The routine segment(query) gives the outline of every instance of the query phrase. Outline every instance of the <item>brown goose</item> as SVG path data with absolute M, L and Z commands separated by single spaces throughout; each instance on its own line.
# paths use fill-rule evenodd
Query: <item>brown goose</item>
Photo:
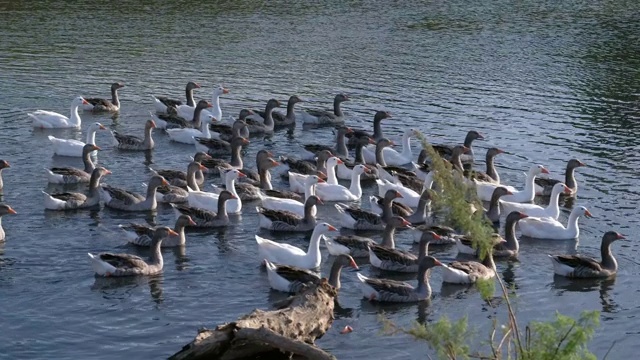
M 407 273 L 418 271 L 419 262 L 427 255 L 428 245 L 431 239 L 438 240 L 439 236 L 433 232 L 429 232 L 427 237 L 420 240 L 419 247 L 419 252 L 418 256 L 406 251 L 395 249 L 395 244 L 392 240 L 391 246 L 387 247 L 376 244 L 370 244 L 369 249 L 369 258 L 372 266 L 382 270 Z M 411 225 L 403 219 L 395 216 L 386 226 L 393 226 L 392 232 L 395 228 L 400 226 L 407 227 Z M 398 225 L 399 218 L 401 222 Z
M 204 166 L 197 162 L 194 161 L 189 164 L 187 171 L 187 175 L 186 182 L 175 178 L 168 182 L 170 185 L 158 187 L 156 194 L 157 201 L 161 203 L 183 203 L 188 201 L 189 191 L 188 193 L 188 188 L 196 191 L 200 191 L 200 187 L 196 180 L 196 173 L 207 169 Z M 161 172 L 157 172 L 156 175 L 162 176 L 167 179 Z
M 192 118 L 185 118 L 176 114 L 172 108 L 171 109 L 168 114 L 155 114 L 155 120 L 159 129 L 182 128 L 187 128 L 202 129 L 202 121 L 201 114 L 204 109 L 211 108 L 212 104 L 205 100 L 200 100 L 195 107 Z M 213 116 L 209 116 L 209 118 L 212 122 L 217 121 Z
M 459 236 L 453 228 L 447 226 L 439 225 L 420 225 L 410 230 L 412 231 L 414 236 L 414 243 L 420 243 L 426 236 L 430 241 L 430 245 L 447 245 L 456 243 L 456 238 Z M 434 238 L 427 234 L 430 232 L 434 232 L 440 237 Z
M 87 102 L 89 104 L 83 104 L 82 108 L 86 111 L 101 112 L 117 112 L 120 108 L 120 104 L 118 95 L 117 91 L 125 86 L 123 82 L 114 82 L 111 86 L 111 101 L 106 99 L 100 98 L 95 98 L 83 97 Z
M 316 227 L 317 221 L 313 209 L 316 205 L 324 203 L 316 196 L 311 194 L 306 200 L 304 204 L 304 216 L 301 217 L 291 212 L 283 210 L 274 210 L 261 207 L 256 207 L 259 217 L 259 226 L 262 228 L 274 231 L 293 232 L 304 232 L 311 231 Z
M 151 246 L 156 229 L 146 224 L 141 224 L 131 223 L 128 225 L 118 225 L 124 231 L 126 240 L 132 244 L 146 247 Z M 184 246 L 186 241 L 185 232 L 185 226 L 194 226 L 197 224 L 187 215 L 182 215 L 177 218 L 173 231 L 174 230 L 177 235 L 170 235 L 162 242 L 161 247 L 171 247 Z
M 210 124 L 210 130 L 215 133 L 212 133 L 212 138 L 218 138 L 225 141 L 230 141 L 233 137 L 233 125 L 218 122 Z M 239 135 L 243 137 L 248 138 L 250 134 L 245 121 L 244 121 L 248 116 L 254 113 L 250 110 L 246 109 L 242 109 L 239 114 L 238 119 L 234 121 L 234 123 L 239 120 L 246 125 L 240 131 Z
M 373 135 L 364 130 L 354 130 L 354 132 L 347 136 L 349 139 L 348 144 L 349 148 L 354 148 L 357 144 L 357 139 L 364 136 L 372 138 L 374 141 L 374 143 L 384 137 L 381 125 L 382 120 L 392 118 L 391 112 L 386 111 L 377 111 L 374 116 L 373 123 Z
M 443 265 L 443 282 L 457 284 L 471 284 L 476 282 L 480 279 L 487 280 L 495 277 L 495 265 L 491 251 L 489 251 L 481 262 L 473 261 L 455 261 L 447 265 Z
M 577 159 L 571 159 L 567 164 L 564 183 L 571 191 L 569 195 L 575 195 L 578 189 L 578 185 L 575 176 L 575 169 L 579 167 L 584 167 L 587 165 Z M 558 183 L 562 183 L 562 181 L 554 179 L 541 177 L 535 177 L 535 191 L 536 195 L 549 196 L 553 193 L 553 186 Z
M 72 167 L 56 167 L 49 169 L 45 169 L 47 173 L 48 182 L 55 184 L 69 184 L 86 183 L 90 181 L 91 175 L 95 167 L 95 166 L 91 159 L 91 153 L 94 151 L 101 150 L 98 146 L 91 144 L 86 144 L 83 148 L 83 153 L 82 158 L 84 165 L 84 169 L 82 170 Z
M 265 259 L 265 262 L 269 283 L 272 288 L 279 291 L 291 293 L 298 293 L 310 286 L 319 283 L 321 279 L 319 275 L 309 270 L 297 267 L 287 265 L 275 264 Z M 340 255 L 334 259 L 330 272 L 328 283 L 338 289 L 341 287 L 340 278 L 341 271 L 343 267 L 348 266 L 358 270 L 358 266 L 350 255 Z
M 241 152 L 242 146 L 250 143 L 250 141 L 245 138 L 241 137 L 237 137 L 231 140 L 231 161 L 229 162 L 218 158 L 204 159 L 200 162 L 208 169 L 208 173 L 213 174 L 219 174 L 221 170 L 238 169 L 242 169 L 244 164 L 243 163 Z
M 102 177 L 111 173 L 112 172 L 102 167 L 98 167 L 93 170 L 90 180 L 87 194 L 76 192 L 69 192 L 53 194 L 50 194 L 43 192 L 45 196 L 45 208 L 51 210 L 69 210 L 87 208 L 95 206 L 98 206 L 101 198 L 100 191 L 100 186 L 99 182 Z
M 215 138 L 212 136 L 211 138 L 199 137 L 194 137 L 195 141 L 196 150 L 206 152 L 211 155 L 214 155 L 222 153 L 225 154 L 231 152 L 231 145 L 229 141 L 223 140 L 220 138 Z M 243 131 L 241 130 L 246 129 L 247 125 L 244 120 L 236 120 L 233 124 L 231 132 L 232 136 L 230 140 L 235 137 L 242 137 Z
M 358 137 L 356 141 L 355 156 L 353 160 L 348 159 L 345 157 L 340 157 L 344 164 L 339 164 L 336 168 L 337 179 L 351 180 L 353 168 L 357 165 L 361 164 L 366 166 L 370 172 L 362 173 L 361 180 L 374 180 L 378 178 L 378 171 L 376 167 L 365 163 L 364 159 L 363 150 L 364 146 L 375 143 L 369 136 Z
M 226 207 L 227 200 L 238 198 L 225 189 L 220 194 L 218 199 L 217 208 L 218 209 L 217 213 L 204 209 L 196 208 L 183 205 L 177 205 L 171 204 L 177 217 L 188 214 L 195 223 L 194 227 L 201 228 L 209 228 L 224 227 L 229 225 L 229 219 Z
M 493 234 L 494 240 L 496 243 L 493 248 L 493 257 L 515 257 L 519 251 L 519 242 L 515 235 L 515 227 L 518 221 L 528 217 L 526 214 L 515 211 L 508 214 L 505 221 L 505 236 L 504 240 L 499 234 Z M 456 239 L 457 248 L 460 253 L 468 254 L 478 256 L 478 249 L 474 249 L 472 239 L 466 236 L 461 236 Z
M 392 217 L 392 200 L 403 197 L 397 190 L 388 190 L 385 194 L 382 211 L 381 215 L 352 206 L 348 206 L 340 203 L 334 205 L 340 214 L 339 221 L 342 227 L 357 230 L 382 230 L 384 227 L 384 222 L 388 220 Z
M 245 121 L 251 135 L 258 134 L 269 133 L 274 131 L 275 125 L 273 118 L 272 113 L 275 108 L 280 106 L 280 102 L 275 99 L 271 99 L 267 102 L 264 114 L 264 122 L 253 120 L 249 117 L 246 118 Z
M 336 124 L 344 122 L 345 117 L 340 106 L 342 102 L 349 101 L 351 100 L 347 95 L 343 94 L 339 94 L 335 96 L 333 104 L 333 111 L 323 110 L 307 110 L 302 113 L 302 120 L 303 124 L 323 125 Z
M 11 214 L 17 214 L 17 212 L 10 206 L 6 204 L 0 204 L 0 242 L 4 242 L 6 237 L 5 232 L 1 225 L 3 216 Z
M 317 153 L 316 165 L 304 160 L 298 160 L 284 156 L 280 156 L 280 162 L 284 165 L 288 166 L 288 171 L 283 172 L 282 176 L 290 179 L 289 172 L 304 175 L 316 175 L 326 179 L 326 163 L 329 158 L 333 157 L 333 154 L 329 150 L 324 150 Z
M 304 157 L 307 158 L 314 158 L 321 151 L 326 150 L 332 152 L 335 156 L 344 157 L 348 157 L 348 150 L 345 143 L 345 136 L 353 132 L 351 128 L 343 126 L 337 127 L 336 136 L 336 144 L 335 148 L 327 145 L 321 144 L 307 144 L 303 146 L 305 152 Z
M 475 179 L 479 181 L 487 182 L 491 183 L 500 184 L 500 178 L 498 173 L 495 167 L 494 160 L 497 155 L 504 153 L 504 151 L 497 148 L 493 147 L 487 150 L 486 157 L 486 172 L 477 171 L 473 170 L 465 170 L 464 175 L 466 177 Z
M 469 163 L 473 162 L 473 155 L 472 144 L 474 140 L 483 140 L 484 138 L 480 133 L 474 130 L 470 130 L 467 134 L 464 141 L 463 146 L 469 149 L 468 153 L 461 157 L 461 161 L 464 163 Z M 432 145 L 434 149 L 439 155 L 445 159 L 449 160 L 453 155 L 453 149 L 456 147 L 453 145 L 442 144 L 438 145 Z
M 195 182 L 198 186 L 202 186 L 204 182 L 204 176 L 202 171 L 206 170 L 192 163 L 200 163 L 204 160 L 213 158 L 211 156 L 203 152 L 198 152 L 193 156 L 193 161 L 189 163 L 186 173 L 185 171 L 169 169 L 162 169 L 156 170 L 149 168 L 153 173 L 162 176 L 172 185 L 184 188 L 188 187 L 189 168 L 190 166 L 194 170 Z
M 418 268 L 418 286 L 414 287 L 406 282 L 402 282 L 386 279 L 378 279 L 368 278 L 358 273 L 357 274 L 363 296 L 371 301 L 388 302 L 414 302 L 423 301 L 429 299 L 432 291 L 429 283 L 430 269 L 437 266 L 444 266 L 438 260 L 431 256 L 426 256 L 420 260 Z
M 600 262 L 593 258 L 579 255 L 549 255 L 554 267 L 554 273 L 561 276 L 572 278 L 605 278 L 613 276 L 617 273 L 618 265 L 616 260 L 611 252 L 611 245 L 614 241 L 626 239 L 623 235 L 614 231 L 608 231 L 603 236 L 601 244 L 601 256 L 602 260 Z
M 158 187 L 169 185 L 167 181 L 161 176 L 154 175 L 150 180 L 147 188 L 147 192 L 146 196 L 128 191 L 124 189 L 114 187 L 104 184 L 101 188 L 101 195 L 106 206 L 112 208 L 125 211 L 155 211 L 157 207 L 156 191 Z
M 159 227 L 155 231 L 151 245 L 152 253 L 150 261 L 146 262 L 140 257 L 128 254 L 101 253 L 96 255 L 89 253 L 93 270 L 99 276 L 112 277 L 143 275 L 154 275 L 162 272 L 163 266 L 163 260 L 161 250 L 161 242 L 169 236 L 178 236 L 177 233 L 168 227 Z
M 296 95 L 294 95 L 289 98 L 287 105 L 286 115 L 279 112 L 273 111 L 272 115 L 275 127 L 281 127 L 295 125 L 296 119 L 294 108 L 297 103 L 304 102 Z M 255 114 L 252 119 L 264 122 L 265 115 L 266 115 L 265 111 L 253 110 Z
M 175 109 L 178 106 L 183 104 L 181 101 L 172 99 L 162 96 L 153 96 L 155 105 L 156 112 L 161 113 L 168 113 L 168 109 L 171 108 Z M 187 83 L 185 91 L 186 91 L 186 105 L 194 107 L 195 103 L 193 95 L 193 90 L 201 87 L 200 85 L 191 81 Z
M 116 142 L 114 144 L 118 149 L 125 150 L 131 150 L 144 151 L 153 149 L 155 144 L 152 136 L 152 132 L 156 125 L 153 120 L 147 120 L 145 124 L 144 138 L 137 137 L 137 136 L 121 134 L 113 130 L 112 133 Z

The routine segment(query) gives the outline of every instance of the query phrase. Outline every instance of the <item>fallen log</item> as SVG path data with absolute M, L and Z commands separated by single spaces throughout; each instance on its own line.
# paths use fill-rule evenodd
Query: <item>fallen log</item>
M 323 336 L 330 327 L 334 319 L 334 301 L 338 291 L 324 279 L 317 286 L 313 286 L 301 293 L 291 297 L 277 310 L 269 311 L 255 310 L 233 322 L 220 325 L 213 329 L 200 329 L 195 339 L 169 358 L 169 360 L 218 359 L 222 360 L 255 359 L 263 357 L 266 359 L 289 358 L 293 355 L 312 360 L 334 360 L 334 357 L 315 346 L 315 340 Z

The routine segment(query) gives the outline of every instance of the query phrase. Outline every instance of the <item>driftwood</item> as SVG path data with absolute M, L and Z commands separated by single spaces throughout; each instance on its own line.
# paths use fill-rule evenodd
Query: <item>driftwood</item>
M 265 358 L 266 359 L 289 358 L 293 355 L 312 360 L 328 360 L 336 358 L 314 345 L 314 340 L 323 336 L 330 327 L 334 319 L 334 300 L 338 292 L 324 278 L 321 283 L 287 299 L 278 310 L 269 311 L 255 310 L 233 322 L 220 325 L 213 329 L 201 329 L 193 341 L 168 359 L 173 360 L 216 359 L 224 360 Z

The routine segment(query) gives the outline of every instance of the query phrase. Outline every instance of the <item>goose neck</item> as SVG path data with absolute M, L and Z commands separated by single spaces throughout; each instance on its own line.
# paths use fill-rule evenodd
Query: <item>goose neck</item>
M 576 190 L 577 184 L 575 177 L 575 169 L 576 168 L 567 166 L 566 172 L 565 175 L 565 184 L 568 188 Z
M 79 104 L 75 104 L 74 102 L 71 107 L 71 115 L 70 122 L 75 125 L 75 126 L 80 127 L 81 121 L 78 110 L 79 106 Z
M 191 107 L 195 107 L 196 105 L 194 99 L 193 93 L 193 89 L 191 89 L 187 87 L 186 90 L 186 105 L 190 106 Z
M 392 249 L 396 248 L 395 247 L 395 233 L 396 227 L 391 225 L 387 223 L 383 231 L 383 240 L 382 238 L 381 246 Z
M 224 198 L 220 198 L 218 199 L 216 219 L 224 220 L 228 219 L 228 214 L 226 209 L 227 205 L 227 199 L 226 197 Z M 227 187 L 227 190 L 233 193 L 235 193 L 235 188 L 233 185 L 233 180 L 232 182 L 232 186 L 231 188 Z
M 605 269 L 613 271 L 617 271 L 618 265 L 616 260 L 611 251 L 611 242 L 602 241 L 601 248 L 602 265 Z
M 354 163 L 357 164 L 365 164 L 363 152 L 364 144 L 360 143 L 356 144 L 355 155 Z
M 336 289 L 340 289 L 341 285 L 340 278 L 343 265 L 339 263 L 336 258 L 336 260 L 332 265 L 330 272 L 329 281 L 328 279 L 329 284 L 336 288 Z
M 270 181 L 269 170 L 267 169 L 261 169 L 259 170 L 260 188 L 266 190 L 271 190 L 273 189 L 272 185 Z
M 510 219 L 508 218 L 505 225 L 505 235 L 506 245 L 507 249 L 512 250 L 517 252 L 519 249 L 519 243 L 515 235 L 515 230 L 516 224 L 519 219 Z
M 156 236 L 155 235 L 151 248 L 151 260 L 150 265 L 156 265 L 160 267 L 161 269 L 163 266 L 163 257 L 161 251 L 161 242 L 163 239 Z
M 121 106 L 120 105 L 117 89 L 118 88 L 113 87 L 111 90 L 112 100 L 112 104 L 116 106 L 117 107 Z
M 83 159 L 82 157 L 84 168 L 84 172 L 88 174 L 92 174 L 93 170 L 95 169 L 95 165 L 92 160 L 91 157 L 91 153 L 90 151 L 88 152 L 83 152 Z
M 494 161 L 495 157 L 487 155 L 486 160 L 486 174 L 491 178 L 498 183 L 500 183 L 500 178 L 498 174 L 497 170 L 495 167 Z
M 339 99 L 334 99 L 334 105 L 333 103 L 334 110 L 334 114 L 339 117 L 343 117 L 343 113 L 341 107 L 341 101 L 337 100 Z
M 357 171 L 353 171 L 352 174 L 351 184 L 349 189 L 350 193 L 359 199 L 362 195 L 362 190 L 360 182 L 360 178 L 361 174 Z
M 345 138 L 345 134 L 339 131 L 338 132 L 336 140 L 336 153 L 341 156 L 346 157 L 348 156 L 348 150 L 346 144 Z
M 239 169 L 243 168 L 243 162 L 242 158 L 241 153 L 242 146 L 238 144 L 232 147 L 230 165 L 234 167 Z
M 384 147 L 382 146 L 377 145 L 375 151 L 375 153 L 376 163 L 383 167 L 385 167 L 387 166 L 386 162 L 384 158 L 384 154 L 383 153 Z
M 294 110 L 295 102 L 289 100 L 287 107 L 286 118 L 289 119 L 295 119 L 295 114 Z

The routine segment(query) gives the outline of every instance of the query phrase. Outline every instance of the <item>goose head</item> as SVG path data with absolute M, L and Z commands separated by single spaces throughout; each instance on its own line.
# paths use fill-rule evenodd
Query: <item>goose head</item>
M 0 169 L 9 168 L 11 167 L 8 161 L 4 160 L 0 160 Z
M 155 175 L 153 176 L 152 176 L 148 184 L 149 189 L 150 188 L 157 188 L 161 186 L 168 186 L 169 184 L 165 178 L 159 175 Z
M 187 173 L 191 174 L 194 173 L 199 170 L 204 171 L 208 170 L 207 169 L 206 167 L 201 164 L 201 163 L 194 160 L 188 164 L 187 171 Z
M 75 98 L 74 99 L 72 102 L 72 106 L 89 105 L 89 101 L 88 103 L 82 96 L 79 96 Z
M 484 137 L 479 132 L 475 130 L 472 130 L 468 132 L 465 139 L 465 143 L 468 144 L 475 140 L 484 140 Z
M 106 130 L 107 128 L 105 126 L 98 122 L 94 122 L 94 123 L 90 125 L 89 130 Z
M 306 199 L 305 204 L 310 205 L 308 206 L 319 205 L 324 204 L 322 200 L 318 197 L 315 195 L 311 195 Z
M 247 139 L 239 136 L 240 137 L 235 137 L 231 140 L 230 144 L 232 148 L 239 147 L 249 144 L 251 142 Z
M 216 86 L 218 87 L 214 87 L 214 91 L 213 92 L 214 96 L 219 96 L 223 94 L 227 94 L 229 93 L 229 89 L 225 88 L 221 85 Z
M 393 227 L 398 228 L 408 228 L 412 226 L 411 223 L 402 217 L 398 216 L 392 216 L 387 222 L 387 224 Z
M 205 100 L 200 100 L 196 105 L 195 109 L 203 109 L 212 107 L 212 105 L 209 101 Z
M 365 173 L 371 173 L 371 171 L 369 168 L 362 164 L 355 165 L 352 171 L 357 174 L 359 175 Z
M 276 99 L 270 99 L 267 103 L 266 108 L 269 109 L 273 109 L 281 106 L 280 101 L 279 101 Z
M 397 198 L 403 198 L 403 196 L 399 191 L 391 189 L 390 189 L 386 191 L 384 198 L 385 201 L 391 201 Z
M 225 171 L 225 179 L 228 180 L 235 180 L 239 178 L 246 177 L 246 175 L 237 169 L 229 169 Z
M 219 202 L 224 202 L 233 199 L 237 199 L 237 196 L 236 196 L 229 191 L 227 190 L 222 190 L 224 191 L 221 191 L 218 200 L 219 198 Z
M 350 255 L 346 254 L 341 254 L 336 258 L 335 263 L 337 263 L 342 267 L 349 266 L 357 270 L 359 269 L 359 268 L 355 261 Z
M 169 236 L 179 236 L 179 234 L 170 228 L 166 226 L 160 226 L 155 229 L 153 240 L 156 241 L 160 241 L 165 238 Z
M 17 214 L 17 212 L 10 206 L 6 204 L 0 204 L 0 217 L 6 215 L 13 214 Z
M 176 228 L 181 227 L 192 226 L 196 226 L 196 224 L 189 215 L 183 214 L 181 215 L 180 215 L 176 221 Z
M 555 196 L 553 195 L 563 193 L 566 194 L 571 194 L 571 189 L 567 187 L 564 183 L 557 183 L 553 186 L 552 191 L 552 196 Z
M 247 117 L 255 114 L 252 110 L 246 109 L 242 109 L 239 114 L 239 120 L 243 120 Z
M 342 94 L 337 94 L 334 99 L 334 101 L 339 103 L 347 101 L 350 101 L 350 98 L 345 94 L 344 94 L 340 93 Z
M 147 130 L 151 129 L 156 128 L 156 124 L 155 121 L 150 119 L 151 120 L 147 120 L 145 124 L 145 130 Z
M 419 130 L 418 130 L 414 128 L 409 128 L 404 131 L 404 134 L 407 136 L 418 136 L 420 134 Z
M 204 152 L 198 152 L 194 155 L 193 160 L 193 161 L 198 162 L 200 162 L 205 159 L 211 159 L 212 157 L 208 154 Z
M 575 158 L 570 160 L 569 161 L 567 165 L 567 169 L 573 169 L 579 167 L 585 167 L 586 165 L 586 164 Z
M 395 146 L 395 143 L 387 138 L 383 138 L 379 139 L 376 145 L 377 148 L 391 147 Z
M 96 167 L 93 171 L 92 175 L 93 174 L 98 174 L 100 177 L 111 174 L 113 173 L 109 170 L 103 167 Z
M 515 222 L 525 218 L 530 217 L 524 213 L 517 211 L 513 211 L 507 215 L 506 220 L 507 223 Z
M 508 195 L 512 195 L 512 192 L 507 189 L 508 188 L 502 187 L 498 187 L 494 189 L 491 197 L 492 201 L 494 199 L 498 199 L 502 196 Z
M 615 241 L 620 240 L 626 240 L 625 236 L 615 231 L 608 231 L 603 235 L 602 242 L 605 245 L 611 244 Z
M 120 89 L 126 86 L 125 85 L 123 82 L 115 82 L 111 85 L 111 89 L 112 91 Z
M 487 150 L 487 158 L 493 158 L 498 155 L 504 153 L 504 151 L 498 148 L 493 147 Z
M 86 155 L 92 152 L 93 151 L 97 151 L 102 149 L 100 148 L 94 144 L 85 144 L 83 147 L 83 155 Z
M 374 116 L 374 122 L 375 122 L 390 118 L 392 117 L 391 113 L 387 111 L 385 111 L 379 110 L 381 111 L 377 111 Z
M 302 102 L 304 102 L 299 96 L 295 95 L 294 95 L 290 97 L 288 101 L 289 104 L 294 104 Z
M 532 175 L 538 175 L 543 173 L 545 174 L 549 174 L 549 172 L 544 166 L 540 165 L 533 165 L 530 167 L 529 174 Z
M 198 83 L 191 81 L 187 83 L 186 88 L 187 91 L 191 91 L 197 88 L 201 88 L 201 87 Z
M 338 229 L 331 225 L 327 223 L 321 223 L 317 224 L 314 230 L 316 230 L 313 232 L 318 232 L 321 234 L 325 234 L 331 232 L 336 232 L 339 230 Z
M 305 180 L 305 185 L 314 185 L 320 183 L 325 183 L 325 180 L 321 179 L 319 176 L 315 175 L 309 175 Z
M 590 218 L 594 217 L 586 207 L 580 206 L 581 207 L 573 208 L 575 209 L 571 212 L 574 213 L 574 212 L 580 216 L 584 216 Z
M 339 164 L 344 164 L 344 162 L 340 159 L 338 157 L 332 156 L 334 157 L 330 157 L 327 161 L 327 166 L 328 168 L 337 166 Z

